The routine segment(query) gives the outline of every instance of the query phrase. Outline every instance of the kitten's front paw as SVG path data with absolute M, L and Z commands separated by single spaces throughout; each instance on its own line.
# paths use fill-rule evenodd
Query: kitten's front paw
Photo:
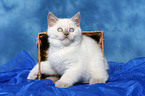
M 56 87 L 62 88 L 66 88 L 72 86 L 71 84 L 63 82 L 59 80 L 59 82 L 58 80 L 55 84 Z
M 108 78 L 91 78 L 89 82 L 90 85 L 98 83 L 106 83 L 106 82 Z
M 37 75 L 34 75 L 30 73 L 29 74 L 27 78 L 28 79 L 29 79 L 33 80 L 37 78 Z

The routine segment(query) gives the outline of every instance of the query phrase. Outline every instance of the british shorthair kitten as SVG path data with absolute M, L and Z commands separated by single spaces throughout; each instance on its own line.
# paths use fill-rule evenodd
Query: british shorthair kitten
M 48 18 L 48 26 L 47 35 L 49 36 L 48 40 L 50 44 L 50 46 L 48 50 L 48 57 L 47 61 L 45 61 L 41 62 L 41 72 L 42 74 L 53 75 L 62 75 L 61 77 L 55 84 L 56 87 L 65 88 L 71 86 L 76 83 L 79 82 L 89 82 L 90 86 L 91 84 L 100 83 L 105 83 L 109 77 L 107 71 L 106 71 L 108 68 L 108 64 L 103 56 L 100 46 L 96 43 L 96 41 L 87 36 L 83 35 L 80 27 L 80 13 L 78 12 L 74 17 L 67 19 L 60 19 L 55 16 L 50 12 L 49 11 Z M 28 79 L 34 79 L 37 77 L 38 71 L 38 64 L 35 65 L 35 66 L 30 72 L 27 78 Z

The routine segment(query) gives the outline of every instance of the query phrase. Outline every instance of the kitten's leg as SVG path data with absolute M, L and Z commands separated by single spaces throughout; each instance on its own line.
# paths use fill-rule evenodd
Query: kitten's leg
M 41 64 L 41 72 L 42 74 L 51 75 L 56 75 L 57 74 L 50 66 L 49 61 L 45 61 L 41 62 L 40 66 Z M 30 72 L 27 78 L 28 79 L 36 79 L 38 72 L 39 63 L 38 65 L 37 63 L 32 70 Z
M 89 81 L 90 86 L 91 84 L 100 83 L 106 83 L 106 81 L 107 81 L 109 76 L 107 72 L 107 71 L 106 67 L 107 69 L 106 65 L 106 61 L 105 63 L 103 59 L 101 60 L 99 60 L 96 62 L 97 64 L 94 63 L 94 65 L 92 64 L 93 65 L 90 70 L 91 70 L 91 75 L 92 75 L 90 80 Z
M 65 88 L 71 86 L 75 83 L 79 81 L 81 74 L 81 72 L 79 71 L 82 71 L 76 68 L 71 68 L 67 70 L 66 70 L 64 74 L 62 76 L 55 84 L 56 87 Z

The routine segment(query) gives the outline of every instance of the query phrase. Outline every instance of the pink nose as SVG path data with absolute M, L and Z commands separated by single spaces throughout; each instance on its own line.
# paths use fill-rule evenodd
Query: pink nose
M 70 34 L 68 33 L 64 33 L 65 36 L 68 36 Z

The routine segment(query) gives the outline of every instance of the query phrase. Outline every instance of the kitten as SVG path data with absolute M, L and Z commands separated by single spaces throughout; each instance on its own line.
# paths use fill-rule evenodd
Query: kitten
M 105 83 L 107 80 L 109 76 L 107 72 L 108 65 L 105 58 L 103 56 L 100 46 L 94 40 L 89 37 L 82 35 L 82 32 L 80 26 L 80 14 L 79 12 L 73 17 L 69 19 L 59 19 L 56 17 L 50 12 L 49 11 L 48 18 L 48 28 L 47 33 L 49 37 L 48 39 L 50 44 L 50 46 L 48 52 L 48 61 L 45 61 L 41 62 L 41 73 L 51 75 L 58 75 L 58 74 L 62 75 L 61 77 L 55 84 L 56 87 L 65 88 L 71 86 L 77 82 L 81 81 L 85 82 L 89 82 L 89 84 L 101 83 Z M 28 76 L 28 79 L 34 79 L 37 77 L 38 71 L 38 63 L 31 71 Z

